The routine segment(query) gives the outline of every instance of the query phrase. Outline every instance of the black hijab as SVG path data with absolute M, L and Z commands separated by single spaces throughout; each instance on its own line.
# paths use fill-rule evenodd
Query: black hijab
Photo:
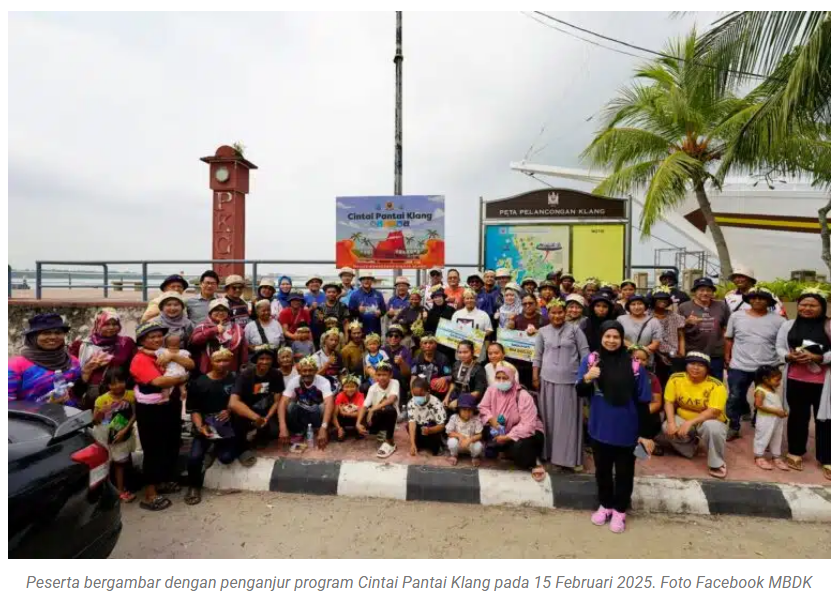
M 443 305 L 439 306 L 435 304 L 428 310 L 425 325 L 425 329 L 427 332 L 436 333 L 437 328 L 441 319 L 452 319 L 455 310 L 449 305 L 444 303 Z
M 631 402 L 635 391 L 635 381 L 632 364 L 632 357 L 623 343 L 624 335 L 624 327 L 616 321 L 609 320 L 602 323 L 600 327 L 600 341 L 598 349 L 599 365 L 601 373 L 598 382 L 599 387 L 603 394 L 604 399 L 611 405 L 619 407 L 624 406 Z M 622 343 L 619 349 L 612 351 L 607 350 L 602 344 L 602 336 L 609 330 L 616 330 L 620 335 Z
M 799 315 L 795 320 L 788 334 L 788 344 L 791 351 L 802 345 L 804 340 L 809 340 L 822 345 L 822 353 L 826 352 L 830 350 L 830 339 L 826 330 L 826 316 L 827 304 L 825 298 L 816 294 L 806 294 L 799 297 L 798 302 L 806 298 L 811 298 L 817 301 L 821 307 L 822 311 L 818 318 L 804 318 Z
M 594 351 L 599 349 L 602 335 L 602 327 L 605 322 L 613 321 L 616 317 L 615 310 L 615 305 L 604 299 L 600 298 L 592 302 L 590 308 L 590 312 L 583 327 L 583 332 L 588 342 L 590 350 Z M 602 302 L 610 306 L 606 316 L 601 318 L 595 314 L 594 307 L 598 302 Z

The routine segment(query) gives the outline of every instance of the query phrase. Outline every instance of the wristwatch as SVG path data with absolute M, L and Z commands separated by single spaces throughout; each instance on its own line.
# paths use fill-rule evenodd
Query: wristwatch
M 321 428 L 324 429 L 328 428 L 328 423 L 324 422 L 321 424 Z

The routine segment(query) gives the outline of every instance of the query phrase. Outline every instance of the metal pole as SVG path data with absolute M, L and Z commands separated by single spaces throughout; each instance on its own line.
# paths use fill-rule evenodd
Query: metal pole
M 396 53 L 394 57 L 395 71 L 395 126 L 394 169 L 394 194 L 398 196 L 402 195 L 402 150 L 403 146 L 402 135 L 402 65 L 403 61 L 402 48 L 402 11 L 396 11 Z M 396 269 L 394 272 L 394 278 L 402 275 L 402 269 Z
M 147 291 L 148 283 L 148 262 L 141 262 L 142 280 L 142 301 L 147 303 L 148 299 L 148 289 Z
M 252 296 L 251 300 L 255 301 L 258 297 L 258 293 L 259 289 L 258 284 L 258 263 L 253 261 L 252 268 L 252 280 L 253 284 L 252 289 Z
M 108 286 L 109 276 L 108 267 L 107 263 L 103 263 L 104 298 L 109 298 L 109 291 Z
M 36 291 L 35 293 L 37 301 L 41 299 L 42 291 L 42 267 L 41 262 L 36 262 Z

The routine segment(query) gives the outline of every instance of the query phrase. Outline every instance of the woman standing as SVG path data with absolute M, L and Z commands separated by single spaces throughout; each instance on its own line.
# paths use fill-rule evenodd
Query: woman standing
M 639 295 L 633 295 L 626 300 L 627 313 L 617 318 L 617 322 L 622 325 L 627 342 L 627 346 L 639 346 L 648 351 L 650 358 L 657 351 L 660 345 L 662 334 L 662 327 L 656 318 L 647 313 L 647 302 L 645 298 Z
M 31 401 L 40 400 L 77 407 L 88 388 L 87 384 L 95 370 L 103 368 L 109 363 L 108 356 L 103 353 L 93 354 L 83 367 L 69 352 L 65 340 L 69 327 L 57 313 L 36 314 L 29 322 L 29 326 L 24 333 L 25 342 L 18 357 L 10 358 L 8 364 L 8 401 L 22 400 Z M 60 372 L 67 384 L 72 383 L 72 387 L 64 393 L 53 394 L 55 377 Z
M 584 314 L 586 306 L 585 299 L 580 295 L 571 293 L 565 297 L 566 309 L 566 321 L 569 323 L 582 326 L 584 318 Z
M 211 369 L 211 354 L 222 348 L 230 350 L 234 355 L 234 367 L 238 368 L 248 363 L 248 348 L 245 342 L 244 333 L 240 325 L 230 320 L 230 313 L 227 301 L 223 299 L 217 299 L 209 304 L 209 318 L 197 326 L 192 334 L 191 344 L 199 348 L 198 365 L 201 373 L 205 374 Z
M 621 324 L 614 321 L 603 323 L 599 351 L 584 358 L 577 373 L 576 391 L 582 397 L 590 397 L 591 407 L 589 422 L 600 508 L 591 517 L 592 523 L 599 526 L 611 520 L 610 528 L 613 533 L 622 533 L 625 529 L 626 511 L 630 504 L 634 481 L 635 449 L 639 443 L 650 455 L 655 448 L 648 430 L 655 424 L 649 420 L 649 406 L 652 396 L 646 372 L 639 362 L 635 362 L 625 346 L 625 334 Z
M 670 288 L 665 285 L 654 290 L 651 295 L 652 305 L 652 316 L 656 318 L 661 325 L 661 342 L 655 357 L 655 372 L 664 390 L 671 374 L 675 368 L 676 363 L 683 359 L 686 351 L 684 331 L 685 323 L 684 317 L 673 310 L 672 297 Z
M 77 357 L 82 368 L 96 356 L 108 356 L 107 364 L 96 367 L 91 374 L 88 383 L 88 388 L 83 399 L 82 405 L 83 409 L 92 409 L 98 395 L 103 394 L 100 388 L 105 371 L 110 367 L 119 367 L 127 376 L 131 361 L 136 351 L 136 345 L 130 337 L 119 335 L 121 328 L 121 321 L 115 308 L 102 308 L 95 317 L 93 328 L 88 338 L 74 341 L 69 348 L 70 355 Z
M 521 314 L 523 309 L 520 297 L 521 288 L 514 282 L 509 282 L 505 288 L 503 295 L 503 304 L 498 310 L 495 317 L 498 321 L 499 328 L 509 328 L 509 324 L 514 324 L 515 318 Z
M 186 311 L 186 301 L 180 293 L 172 291 L 164 293 L 159 299 L 159 305 L 160 313 L 156 320 L 168 329 L 167 335 L 178 334 L 181 340 L 181 348 L 185 349 L 189 343 L 194 327 L 193 323 L 189 320 Z
M 815 415 L 815 437 L 816 459 L 822 466 L 825 477 L 830 480 L 830 416 L 830 361 L 831 357 L 830 320 L 827 316 L 827 301 L 820 290 L 806 290 L 799 296 L 797 318 L 785 323 L 778 332 L 776 345 L 779 355 L 786 361 L 784 394 L 789 408 L 787 429 L 788 439 L 788 450 L 787 463 L 795 470 L 803 470 L 803 457 L 806 451 L 812 407 Z
M 595 349 L 599 348 L 599 336 L 602 324 L 607 321 L 616 319 L 616 316 L 613 304 L 609 298 L 604 295 L 596 295 L 591 299 L 589 307 L 590 313 L 586 320 L 582 323 L 581 328 L 587 340 L 590 349 Z
M 441 285 L 431 291 L 431 296 L 432 304 L 431 308 L 427 313 L 425 323 L 425 331 L 432 335 L 436 334 L 437 328 L 441 319 L 446 319 L 450 320 L 453 316 L 454 312 L 454 308 L 450 306 L 446 303 L 446 295 Z
M 535 336 L 538 330 L 549 323 L 546 315 L 542 315 L 539 305 L 539 300 L 534 294 L 525 294 L 521 299 L 522 309 L 522 313 L 516 317 L 513 322 L 512 328 L 519 331 L 524 331 L 530 336 Z M 534 387 L 532 382 L 533 370 L 532 362 L 516 359 L 509 361 L 515 368 L 520 378 L 520 384 L 525 388 L 532 391 Z
M 281 310 L 290 306 L 290 301 L 289 299 L 292 291 L 293 285 L 291 278 L 284 275 L 279 278 L 278 283 L 278 290 L 274 302 L 272 303 L 271 314 L 277 319 Z
M 539 391 L 538 407 L 546 428 L 545 459 L 561 467 L 575 469 L 583 464 L 583 407 L 575 388 L 577 370 L 582 359 L 589 355 L 589 347 L 583 334 L 576 326 L 565 323 L 565 313 L 564 302 L 553 300 L 548 310 L 550 324 L 537 332 L 533 362 L 533 384 Z
M 139 348 L 130 365 L 130 372 L 135 384 L 136 419 L 143 455 L 143 474 L 146 485 L 144 498 L 139 505 L 148 511 L 161 511 L 172 505 L 171 501 L 162 495 L 180 491 L 180 486 L 174 481 L 180 445 L 181 415 L 181 406 L 178 389 L 172 388 L 187 382 L 188 375 L 166 377 L 158 361 L 157 351 L 162 347 L 167 328 L 155 321 L 140 325 L 137 329 L 136 337 Z M 178 362 L 179 357 L 168 360 Z
M 274 352 L 284 345 L 283 329 L 277 320 L 271 314 L 271 302 L 270 298 L 261 298 L 254 306 L 256 316 L 245 328 L 244 335 L 248 345 L 248 349 L 252 352 L 258 347 L 268 345 Z

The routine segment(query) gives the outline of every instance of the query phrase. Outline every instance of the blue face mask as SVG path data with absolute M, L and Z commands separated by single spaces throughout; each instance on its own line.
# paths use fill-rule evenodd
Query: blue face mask
M 495 383 L 495 385 L 497 389 L 503 392 L 508 392 L 512 387 L 512 383 L 508 381 L 500 381 Z
M 413 396 L 412 399 L 415 405 L 422 405 L 426 403 L 427 398 L 422 396 Z

